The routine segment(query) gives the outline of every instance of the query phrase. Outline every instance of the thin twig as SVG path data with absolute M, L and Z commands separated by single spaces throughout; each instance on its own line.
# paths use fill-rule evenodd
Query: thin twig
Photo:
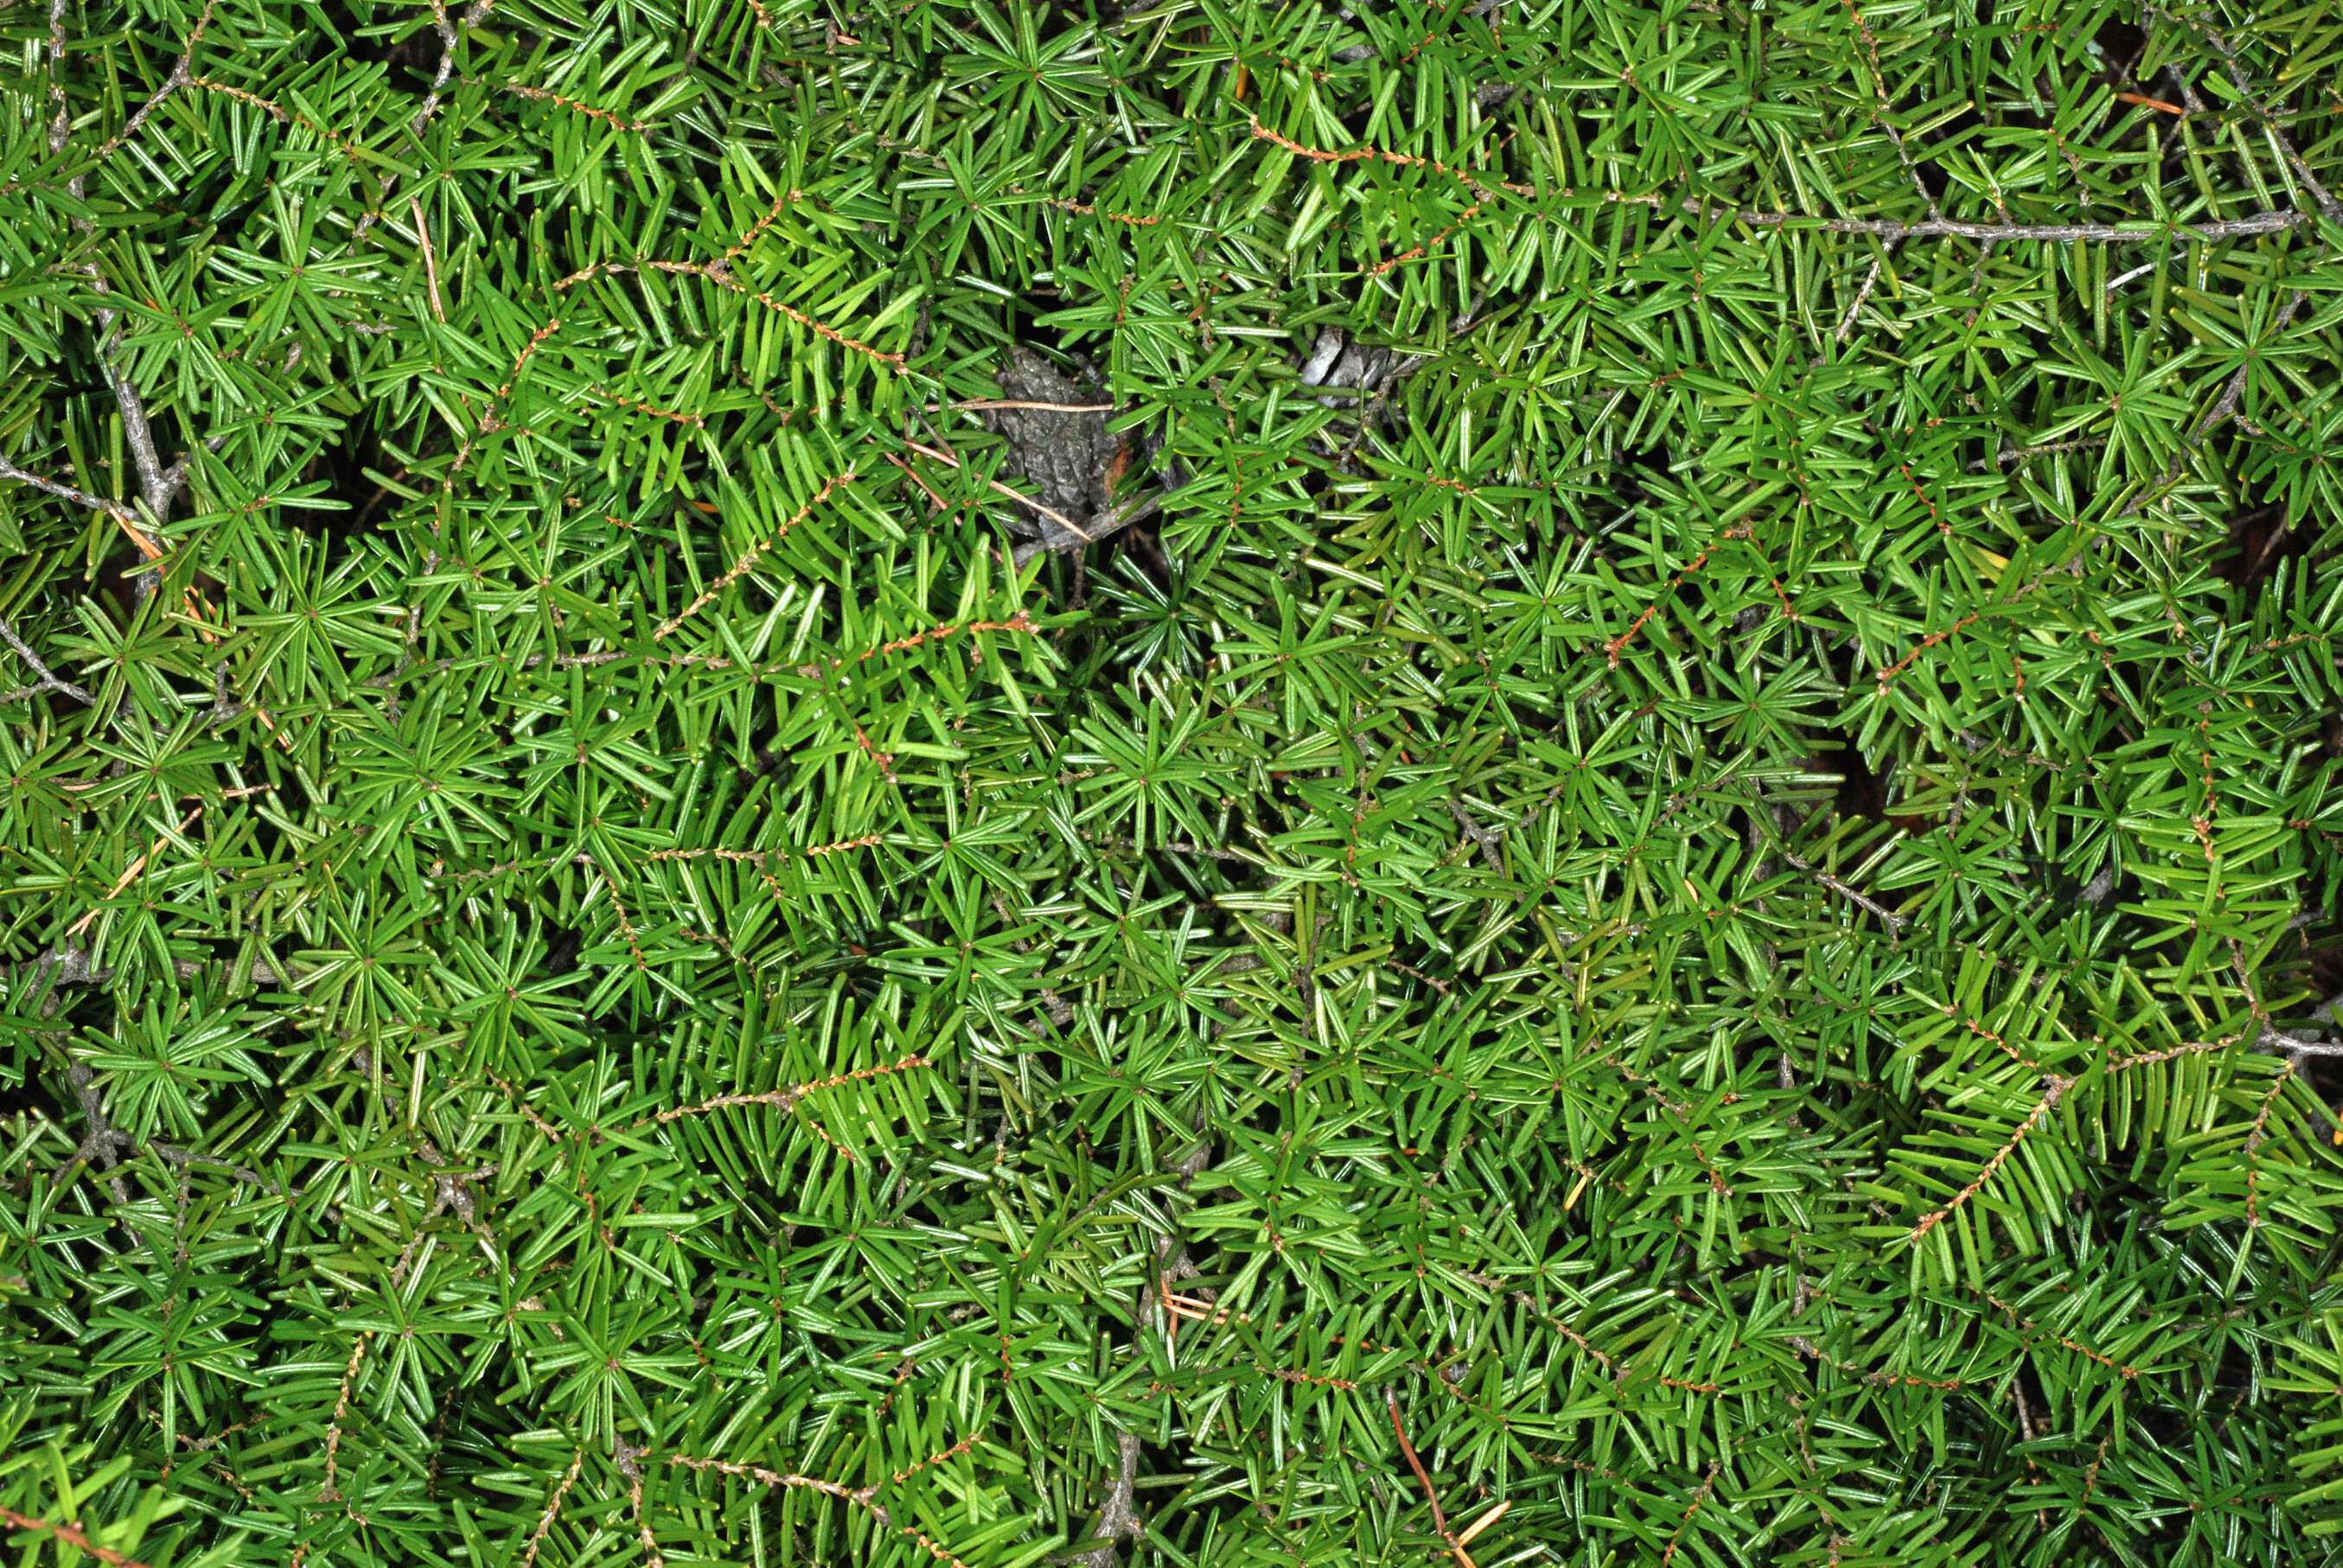
M 1140 1533 L 1140 1523 L 1133 1508 L 1137 1465 L 1142 1441 L 1133 1433 L 1117 1433 L 1120 1473 L 1102 1503 L 1093 1534 L 1106 1543 L 1087 1553 L 1077 1554 L 1068 1561 L 1083 1568 L 1115 1568 L 1117 1539 Z
M 163 475 L 162 495 L 166 505 L 172 504 L 188 478 L 194 454 L 191 450 L 178 458 Z M 203 449 L 216 456 L 223 449 L 227 438 L 222 435 L 209 437 L 203 442 Z
M 2266 211 L 2237 219 L 2196 223 L 2145 220 L 2129 224 L 2005 224 L 1951 219 L 1936 215 L 1916 224 L 1892 219 L 1827 218 L 1815 216 L 1741 209 L 1696 197 L 1676 203 L 1677 210 L 1699 219 L 1715 216 L 1760 227 L 1798 227 L 1831 233 L 1872 236 L 1891 243 L 1906 239 L 1968 238 L 1995 243 L 2016 241 L 2135 243 L 2181 234 L 2213 242 L 2286 232 L 2313 221 L 2298 212 Z M 1252 136 L 1308 161 L 1337 164 L 1371 160 L 1426 168 L 1455 179 L 1486 200 L 1492 186 L 1469 173 L 1426 158 L 1369 146 L 1342 152 L 1309 147 L 1263 126 L 1253 118 Z M 1656 206 L 1667 206 L 1663 195 L 1608 192 L 1606 200 Z M 1530 186 L 1493 181 L 1496 187 L 1527 197 L 1537 194 Z M 1564 187 L 1552 193 L 1568 198 L 1579 194 Z
M 767 1091 L 719 1095 L 692 1105 L 669 1108 L 632 1124 L 633 1129 L 666 1124 L 685 1117 L 707 1114 L 716 1111 L 750 1105 L 770 1105 L 789 1113 L 809 1094 L 853 1082 L 883 1077 L 932 1065 L 930 1058 L 913 1053 L 893 1062 L 840 1073 L 829 1078 Z
M 434 25 L 442 43 L 442 53 L 433 82 L 424 103 L 410 123 L 410 132 L 418 137 L 438 106 L 444 87 L 453 74 L 458 38 L 457 27 L 450 25 L 443 0 L 432 0 Z M 468 30 L 485 17 L 494 0 L 478 0 L 463 18 L 461 26 Z
M 1259 865 L 1258 858 L 1241 851 L 1175 839 L 1160 839 L 1152 847 L 1164 852 L 1193 856 L 1234 864 Z M 1085 840 L 1103 849 L 1127 850 L 1135 849 L 1134 841 L 1113 835 L 1096 835 L 1086 832 L 1081 835 Z
M 545 89 L 515 82 L 498 84 L 504 91 L 536 101 L 548 102 L 608 125 L 618 130 L 639 133 L 649 128 L 648 122 L 628 120 L 619 115 Z
M 1874 260 L 1854 299 L 1847 307 L 1833 335 L 1834 343 L 1844 344 L 1853 328 L 1862 308 L 1868 299 L 1882 272 L 1884 262 L 1882 258 Z
M 669 1465 L 755 1480 L 772 1489 L 805 1489 L 841 1499 L 869 1513 L 882 1526 L 908 1538 L 946 1568 L 969 1568 L 966 1563 L 912 1525 L 895 1525 L 888 1511 L 873 1500 L 878 1485 L 856 1489 L 823 1478 L 780 1473 L 749 1463 L 715 1460 L 678 1453 L 668 1456 Z M 976 1440 L 971 1436 L 890 1478 L 899 1482 L 930 1465 L 968 1451 Z
M 156 1142 L 147 1144 L 146 1150 L 175 1168 L 184 1169 L 192 1167 L 226 1171 L 237 1181 L 258 1188 L 274 1196 L 294 1198 L 301 1195 L 301 1188 L 288 1190 L 260 1174 L 257 1171 L 213 1156 L 201 1154 L 168 1144 Z
M 157 452 L 144 405 L 138 391 L 120 371 L 114 358 L 120 347 L 120 335 L 110 332 L 116 312 L 100 311 L 100 323 L 109 340 L 102 347 L 99 362 L 115 395 L 123 421 L 126 442 L 130 446 L 144 496 L 157 523 L 168 503 L 164 486 L 166 469 Z M 102 281 L 96 280 L 101 291 L 106 291 Z
M 124 127 L 97 149 L 95 161 L 103 162 L 137 133 L 150 116 L 174 94 L 193 84 L 192 60 L 211 19 L 216 0 L 206 0 L 183 51 L 161 85 L 134 113 Z M 53 151 L 61 150 L 63 143 L 53 132 Z
M 769 538 L 757 543 L 739 557 L 729 570 L 686 608 L 654 631 L 654 641 L 670 636 L 681 624 L 719 596 L 726 588 L 753 568 L 763 554 L 776 546 L 839 487 L 853 483 L 857 477 L 855 470 L 850 467 L 825 481 L 816 493 Z
M 718 259 L 728 263 L 745 254 L 769 227 L 779 220 L 790 205 L 806 197 L 808 194 L 803 188 L 791 188 L 779 196 L 765 213 L 749 226 Z
M 999 480 L 987 477 L 983 481 L 996 492 L 1023 505 L 1086 541 L 1091 541 L 1094 536 L 1063 514 L 1033 498 L 1026 496 Z M 946 452 L 907 439 L 904 444 L 914 451 L 956 468 L 963 467 L 964 464 L 957 457 Z
M 163 522 L 185 473 L 175 482 L 158 457 L 142 398 L 115 362 L 121 337 L 117 327 L 121 314 L 112 307 L 100 307 L 93 313 L 100 336 L 98 357 L 101 369 L 116 398 L 126 441 L 131 447 L 148 513 L 156 523 Z M 111 503 L 100 503 L 142 548 L 142 553 L 151 561 L 161 552 L 146 545 L 140 531 L 131 526 L 120 508 Z M 160 587 L 161 570 L 151 568 L 139 573 L 135 580 L 136 595 L 141 603 Z M 82 267 L 96 292 L 105 296 L 112 292 L 101 272 L 93 265 Z M 208 3 L 189 44 L 189 55 L 211 15 Z M 76 219 L 75 227 L 85 233 L 89 226 L 86 219 Z
M 2037 457 L 2065 454 L 2103 448 L 2107 443 L 2105 437 L 2088 437 L 2070 440 L 2048 443 L 2022 447 L 2006 447 L 1991 460 L 1978 459 L 1968 465 L 1970 472 L 1986 472 L 1989 467 L 2016 466 Z
M 892 453 L 884 453 L 885 459 L 902 472 L 930 498 L 934 515 L 940 515 L 959 510 L 948 505 L 943 498 L 911 466 Z
M 885 351 L 850 337 L 774 297 L 770 292 L 750 288 L 732 273 L 728 264 L 720 260 L 705 264 L 664 262 L 649 264 L 654 269 L 672 274 L 697 276 L 753 299 L 827 340 L 882 365 L 898 374 L 905 373 L 906 357 L 902 353 Z
M 193 77 L 187 56 L 183 55 L 153 95 L 139 106 L 120 131 L 96 150 L 96 157 L 101 162 L 116 151 L 139 131 L 149 117 L 172 95 L 192 83 Z
M 41 1533 L 54 1536 L 60 1544 L 86 1553 L 111 1568 L 146 1568 L 145 1564 L 122 1553 L 98 1544 L 93 1541 L 77 1525 L 39 1520 L 0 1506 L 0 1521 L 14 1529 Z
M 649 1568 L 665 1568 L 665 1562 L 643 1511 L 643 1474 L 639 1461 L 648 1452 L 648 1449 L 633 1447 L 621 1437 L 615 1439 L 615 1464 L 627 1484 L 630 1508 L 637 1526 L 639 1541 Z
M 136 1152 L 135 1141 L 130 1134 L 113 1127 L 105 1111 L 95 1070 L 83 1063 L 74 1062 L 66 1074 L 84 1116 L 86 1131 L 75 1151 L 50 1177 L 53 1184 L 75 1164 L 94 1161 L 109 1174 L 109 1186 L 118 1202 L 129 1202 L 127 1181 L 115 1170 L 123 1161 L 125 1146 Z
M 4 616 L 0 618 L 0 637 L 33 671 L 38 679 L 35 686 L 23 689 L 22 695 L 29 695 L 44 690 L 51 690 L 73 699 L 85 706 L 96 706 L 96 699 L 89 691 L 55 675 L 22 639 Z M 13 698 L 20 694 L 12 692 L 8 695 Z
M 1984 1189 L 2037 1124 L 2055 1108 L 2066 1091 L 2073 1087 L 2075 1080 L 2053 1074 L 2047 1075 L 2045 1093 L 2009 1139 L 1987 1161 L 1978 1175 L 1945 1205 L 1924 1217 L 1908 1234 L 1911 1241 L 1917 1242 Z
M 1723 1461 L 1711 1461 L 1700 1487 L 1686 1508 L 1660 1560 L 1660 1568 L 1669 1568 L 1679 1550 L 1684 1534 L 1694 1516 L 1706 1501 L 1714 1487 Z
M 950 407 L 961 410 L 1033 410 L 1066 413 L 1104 413 L 1117 411 L 1117 406 L 1111 403 L 1079 404 L 1021 399 L 974 398 L 954 401 Z
M 359 1372 L 373 1334 L 372 1329 L 360 1332 L 340 1382 L 337 1402 L 325 1447 L 325 1476 L 317 1496 L 321 1503 L 339 1502 L 342 1496 L 337 1484 L 338 1452 Z
M 1459 1559 L 1466 1561 L 1453 1533 L 1449 1530 L 1434 1488 L 1404 1430 L 1398 1408 L 1395 1390 L 1386 1388 L 1386 1400 L 1394 1431 L 1403 1454 L 1424 1491 L 1433 1513 L 1435 1530 Z
M 0 457 L 0 477 L 24 483 L 80 506 L 97 510 L 114 510 L 115 504 L 78 487 L 35 474 L 16 466 L 4 457 Z
M 582 1469 L 583 1451 L 581 1447 L 576 1451 L 571 1462 L 528 1541 L 521 1568 L 533 1568 L 544 1540 L 558 1518 L 567 1495 L 575 1483 Z
M 453 75 L 458 27 L 470 30 L 485 18 L 495 0 L 476 0 L 458 25 L 451 26 L 447 20 L 444 0 L 432 0 L 435 29 L 442 41 L 442 53 L 431 87 L 409 126 L 410 135 L 418 138 L 440 105 L 445 86 Z M 352 244 L 363 241 L 377 221 L 384 216 L 401 176 L 395 170 L 383 177 L 372 206 L 362 216 L 352 235 Z M 372 330 L 387 331 L 387 327 L 379 328 L 359 327 L 361 331 Z
M 2312 221 L 2305 214 L 2268 210 L 2243 218 L 2206 223 L 2146 222 L 2118 225 L 2085 223 L 2022 225 L 1975 222 L 1937 217 L 1913 224 L 1892 219 L 1819 218 L 1792 214 L 1742 210 L 1730 216 L 1756 227 L 1815 228 L 1828 233 L 1870 235 L 1886 241 L 1957 237 L 1997 243 L 2015 241 L 2137 243 L 2180 234 L 2209 241 L 2252 237 L 2292 230 Z M 1697 203 L 1686 202 L 1685 211 L 1699 211 Z
M 68 0 L 51 0 L 47 18 L 49 33 L 47 43 L 48 98 L 53 110 L 48 140 L 49 151 L 53 155 L 62 151 L 70 136 L 71 120 L 58 73 L 64 50 L 64 33 Z
M 1493 831 L 1483 827 L 1461 801 L 1452 800 L 1449 804 L 1450 812 L 1468 839 L 1477 846 L 1491 871 L 1501 877 L 1505 876 L 1505 866 L 1500 853 L 1503 830 Z
M 2294 1059 L 2311 1057 L 2343 1057 L 2343 1042 L 2306 1040 L 2286 1034 L 2273 1028 L 2265 1027 L 2257 1041 L 2257 1049 L 2268 1053 L 2280 1053 Z
M 2192 20 L 2183 24 L 2195 28 L 2222 59 L 2231 79 L 2267 127 L 2278 147 L 2305 184 L 2319 209 L 2331 222 L 2343 223 L 2343 208 L 2311 172 L 2242 72 L 2229 45 L 2219 35 Z M 2202 439 L 2237 413 L 2247 386 L 2252 360 L 2236 369 L 2215 405 L 2184 438 L 2179 450 L 2157 482 L 2132 499 L 2117 516 L 2126 518 L 2137 514 L 2177 480 Z M 2277 317 L 2270 336 L 2284 332 L 2308 299 L 2307 292 L 2297 289 Z M 2311 222 L 2309 215 L 2263 213 L 2240 222 L 2271 223 L 2282 216 L 2293 219 L 2288 227 Z M 2184 20 L 2153 5 L 2150 12 L 2176 22 Z M 2199 106 L 2191 99 L 2188 106 L 2193 113 Z
M 1784 858 L 1789 864 L 1810 876 L 1827 890 L 1853 902 L 1882 921 L 1893 938 L 1910 919 L 1886 909 L 1830 873 L 1797 857 L 1785 852 Z

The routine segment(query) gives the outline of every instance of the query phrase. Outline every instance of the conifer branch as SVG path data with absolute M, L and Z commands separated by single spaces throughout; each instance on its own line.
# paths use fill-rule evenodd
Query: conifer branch
M 843 1500 L 870 1515 L 879 1525 L 910 1540 L 948 1568 L 970 1568 L 948 1550 L 910 1525 L 896 1525 L 888 1510 L 874 1501 L 878 1487 L 850 1488 L 840 1483 L 819 1477 L 774 1471 L 756 1464 L 673 1453 L 667 1462 L 672 1466 L 758 1481 L 771 1490 L 803 1489 Z M 925 1469 L 968 1452 L 977 1442 L 973 1434 L 891 1476 L 889 1483 L 898 1483 Z
M 766 538 L 755 544 L 734 562 L 731 568 L 679 612 L 663 622 L 653 633 L 654 640 L 662 640 L 675 632 L 680 626 L 717 599 L 732 583 L 753 569 L 759 559 L 781 542 L 837 489 L 854 483 L 858 474 L 851 467 L 824 481 L 813 496 Z
M 2280 154 L 2310 195 L 2320 212 L 2329 221 L 2343 226 L 2343 205 L 2331 196 L 2302 157 L 2243 69 L 2231 46 L 2220 34 L 2197 18 L 2180 18 L 2159 5 L 2150 5 L 2145 8 L 2151 14 L 2188 27 L 2206 42 L 2222 62 L 2226 74 L 2246 105 L 2262 123 Z
M 757 1093 L 719 1095 L 693 1105 L 670 1108 L 637 1121 L 634 1126 L 664 1125 L 685 1117 L 707 1114 L 716 1111 L 751 1105 L 769 1105 L 785 1111 L 794 1111 L 799 1102 L 811 1094 L 847 1084 L 897 1074 L 933 1065 L 931 1058 L 913 1052 L 891 1063 L 850 1070 L 818 1081 Z
M 2326 677 L 2343 624 L 2316 540 L 2342 387 L 2327 306 L 2343 97 L 2278 67 L 2322 49 L 2308 13 L 2100 29 L 2094 49 L 1968 49 L 1953 0 L 1840 5 L 1756 51 L 1708 0 L 1654 33 L 1612 0 L 1530 18 L 1495 0 L 1400 32 L 1337 6 L 1307 39 L 1259 13 L 1052 15 L 1035 57 L 906 96 L 887 84 L 958 25 L 929 0 L 831 19 L 637 0 L 618 13 L 423 0 L 397 17 L 263 0 L 159 12 L 33 0 L 13 83 L 28 156 L 0 189 L 12 270 L 3 599 L 0 837 L 17 947 L 0 958 L 0 1111 L 23 1147 L 0 1185 L 0 1447 L 60 1440 L 64 1467 L 0 1469 L 19 1548 L 89 1559 L 69 1495 L 186 1495 L 174 1558 L 233 1555 L 236 1520 L 277 1519 L 289 1568 L 463 1557 L 528 1565 L 795 1529 L 789 1551 L 936 1563 L 1385 1557 L 1417 1494 L 1442 1568 L 1558 1540 L 1622 1561 L 2130 1561 L 2174 1518 L 2244 1561 L 2315 1561 L 2343 1495 L 2300 1440 L 2343 1380 L 2316 1310 L 2342 1179 L 2324 917 L 2343 840 L 2343 734 Z M 1309 1434 L 1382 1397 L 1407 1460 L 1363 1473 Z M 186 597 L 162 615 L 125 590 L 166 564 Z M 956 450 L 963 418 L 1002 437 L 1005 464 Z
M 2171 461 L 2153 483 L 2143 487 L 2117 515 L 2118 520 L 2139 515 L 2148 505 L 2169 489 L 2186 470 L 2196 450 L 2207 437 L 2237 414 L 2249 383 L 2253 367 L 2250 359 L 2233 373 L 2216 402 L 2188 430 Z M 2285 332 L 2309 297 L 2306 290 L 2295 290 L 2278 314 L 2268 336 L 2274 338 Z
M 1105 1543 L 1088 1553 L 1075 1554 L 1069 1561 L 1084 1568 L 1114 1568 L 1117 1559 L 1116 1542 L 1123 1536 L 1136 1534 L 1141 1527 L 1133 1507 L 1137 1465 L 1142 1443 L 1138 1436 L 1129 1433 L 1117 1433 L 1116 1440 L 1119 1470 L 1100 1507 L 1092 1535 L 1101 1539 Z
M 158 88 L 136 110 L 121 130 L 96 149 L 93 162 L 103 163 L 136 135 L 150 116 L 176 93 L 193 84 L 192 61 L 211 22 L 216 0 L 206 0 L 182 52 Z M 65 137 L 53 135 L 52 152 L 61 149 Z
M 498 85 L 503 91 L 534 101 L 548 102 L 619 130 L 639 133 L 650 128 L 647 123 L 628 120 L 610 111 L 599 108 L 545 89 L 516 82 L 505 82 Z
M 2180 235 L 2215 243 L 2287 232 L 2313 221 L 2304 214 L 2268 209 L 2241 218 L 2198 222 L 2142 221 L 2117 224 L 1985 222 L 1947 218 L 1935 211 L 1923 221 L 1820 216 L 1716 206 L 1704 196 L 1676 203 L 1678 210 L 1705 222 L 1715 214 L 1756 228 L 1867 236 L 1891 246 L 1908 240 L 1965 238 L 1990 243 L 2135 243 Z M 1498 188 L 1529 198 L 1540 193 L 1533 186 L 1489 179 L 1432 159 L 1368 146 L 1342 151 L 1311 147 L 1262 126 L 1256 116 L 1251 120 L 1252 135 L 1306 161 L 1334 164 L 1368 161 L 1425 168 L 1460 182 L 1485 203 Z M 1661 206 L 1666 200 L 1660 193 L 1634 193 L 1601 192 L 1604 200 Z M 1549 194 L 1576 200 L 1580 192 L 1558 186 Z M 1923 188 L 1924 202 L 1935 207 Z
M 1669 1568 L 1681 1546 L 1685 1533 L 1690 1527 L 1694 1517 L 1709 1498 L 1722 1468 L 1722 1461 L 1712 1461 L 1705 1471 L 1701 1484 L 1687 1505 L 1661 1557 L 1659 1568 Z
M 2076 1081 L 2053 1074 L 2047 1076 L 2045 1092 L 2007 1141 L 1987 1160 L 1978 1175 L 1946 1204 L 1924 1217 L 1910 1231 L 1910 1241 L 1920 1241 L 1938 1224 L 1947 1219 L 1984 1189 L 2018 1148 L 2022 1141 L 2052 1110 Z
M 324 1478 L 317 1494 L 320 1503 L 343 1501 L 337 1483 L 340 1449 L 361 1365 L 374 1334 L 369 1329 L 359 1333 L 341 1379 L 326 1441 Z
M 71 1157 L 50 1176 L 53 1185 L 75 1165 L 96 1161 L 101 1170 L 112 1173 L 123 1161 L 126 1149 L 135 1147 L 131 1135 L 114 1127 L 105 1111 L 95 1070 L 78 1060 L 68 1069 L 68 1081 L 75 1091 L 86 1131 Z M 108 1185 L 118 1204 L 130 1201 L 128 1184 L 121 1175 L 109 1173 Z
M 456 51 L 459 44 L 458 27 L 450 25 L 444 0 L 432 0 L 434 27 L 443 46 L 434 78 L 424 102 L 410 123 L 410 134 L 418 138 L 441 104 L 444 89 L 454 73 Z M 460 29 L 467 32 L 478 26 L 489 14 L 495 0 L 475 0 L 461 20 Z
M 522 1558 L 522 1568 L 534 1568 L 542 1543 L 559 1514 L 562 1505 L 582 1470 L 583 1447 L 577 1450 L 570 1463 L 556 1487 L 528 1539 Z
M 68 0 L 50 0 L 47 19 L 47 93 L 52 110 L 47 146 L 52 155 L 61 151 L 69 138 L 71 119 L 59 74 L 65 50 L 65 25 Z
M 2127 1382 L 2138 1377 L 2137 1369 L 2119 1362 L 2108 1356 L 2066 1336 L 2053 1333 L 2050 1337 L 2055 1343 L 2117 1374 Z M 1990 1292 L 1984 1292 L 1985 1300 L 2003 1312 L 2022 1332 L 2031 1335 L 2038 1326 L 2033 1319 L 2021 1317 L 2016 1309 Z

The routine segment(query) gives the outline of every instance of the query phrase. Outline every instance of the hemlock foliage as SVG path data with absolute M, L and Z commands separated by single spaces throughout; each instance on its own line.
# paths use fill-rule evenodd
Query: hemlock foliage
M 0 1507 L 18 1560 L 122 1563 L 2294 1563 L 2322 1560 L 2343 1513 L 2343 1324 L 2327 1028 L 2342 805 L 2335 532 L 2343 336 L 2343 29 L 2333 8 L 1992 0 L 1561 0 L 1287 5 L 495 0 L 19 0 L 0 156 L 0 611 L 9 628 L 0 804 Z

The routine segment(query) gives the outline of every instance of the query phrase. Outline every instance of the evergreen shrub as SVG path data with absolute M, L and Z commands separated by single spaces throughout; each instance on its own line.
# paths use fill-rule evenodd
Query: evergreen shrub
M 2328 1 L 1099 0 L 19 0 L 6 10 L 0 283 L 0 1528 L 21 1563 L 1150 1565 L 2305 1563 L 2343 1526 L 2339 990 L 2343 18 Z

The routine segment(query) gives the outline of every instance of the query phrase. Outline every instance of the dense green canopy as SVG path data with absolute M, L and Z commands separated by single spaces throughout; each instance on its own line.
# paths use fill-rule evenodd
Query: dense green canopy
M 0 1526 L 17 1561 L 149 1564 L 2303 1564 L 2343 1525 L 2343 1167 L 2333 1146 L 2343 603 L 2333 566 L 2343 438 L 2343 20 L 2334 9 L 2022 0 L 1530 0 L 811 5 L 806 0 L 20 0 L 8 11 L 0 208 Z

